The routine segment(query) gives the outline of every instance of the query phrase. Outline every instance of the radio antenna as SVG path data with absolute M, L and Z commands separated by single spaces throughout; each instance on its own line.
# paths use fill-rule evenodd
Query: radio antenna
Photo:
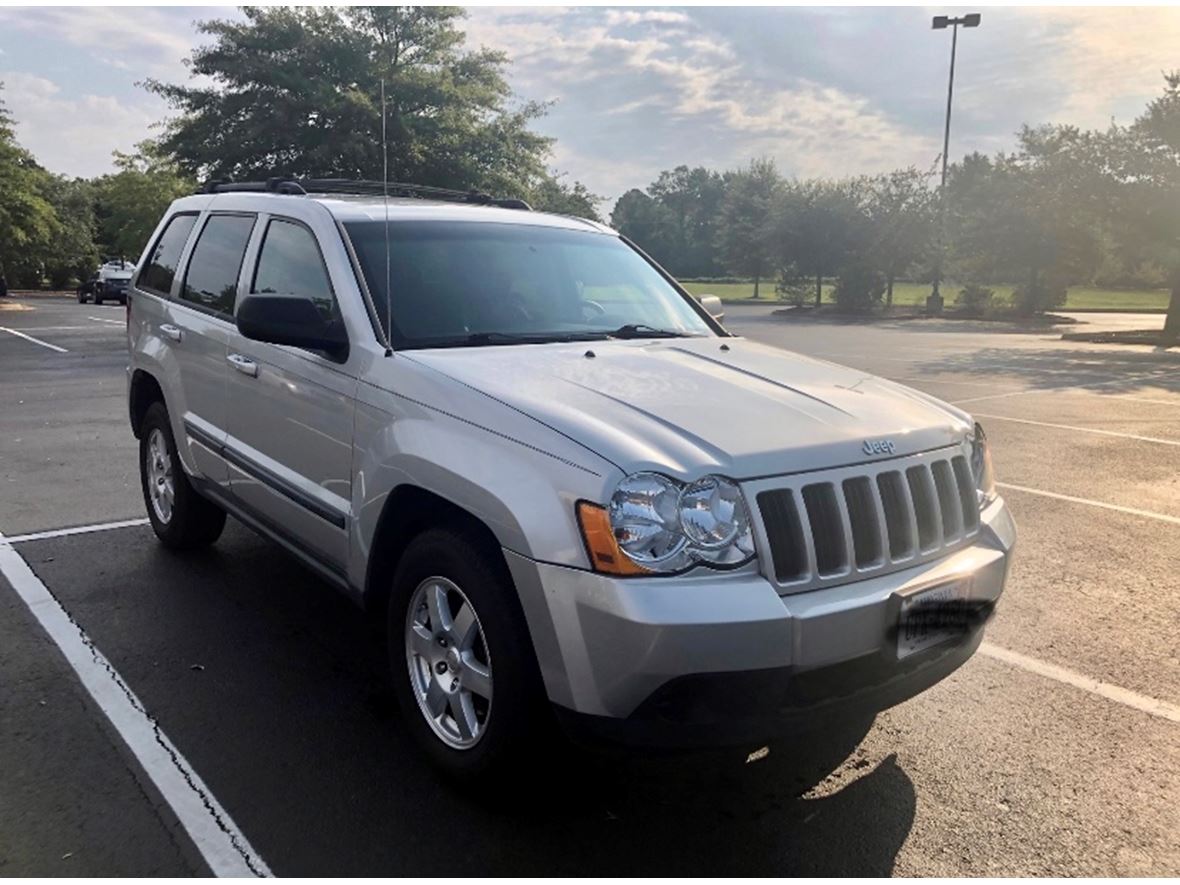
M 387 357 L 392 355 L 392 303 L 391 280 L 391 261 L 389 231 L 389 172 L 388 167 L 389 161 L 387 137 L 385 79 L 381 79 L 381 126 L 383 165 L 383 198 L 384 220 L 386 328 Z

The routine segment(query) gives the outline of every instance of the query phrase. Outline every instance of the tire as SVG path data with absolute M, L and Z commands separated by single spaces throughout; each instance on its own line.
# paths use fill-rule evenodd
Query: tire
M 452 780 L 469 785 L 514 772 L 548 730 L 543 689 L 530 638 L 512 581 L 498 550 L 471 532 L 432 528 L 413 540 L 402 556 L 395 573 L 388 611 L 388 649 L 395 690 L 407 729 L 433 763 Z M 443 589 L 452 629 L 440 628 L 428 597 Z M 427 711 L 433 701 L 442 714 L 433 718 Z M 472 641 L 463 644 L 463 627 Z
M 165 547 L 176 550 L 200 548 L 213 544 L 223 531 L 227 515 L 220 507 L 204 498 L 192 487 L 179 460 L 167 410 L 162 402 L 155 402 L 148 408 L 140 428 L 140 463 L 141 485 L 148 516 L 156 535 Z
M 85 294 L 79 289 L 76 294 L 77 296 L 77 302 L 81 304 L 86 304 L 86 299 Z
M 103 299 L 101 295 L 96 291 L 93 297 L 94 303 L 97 305 L 103 305 Z

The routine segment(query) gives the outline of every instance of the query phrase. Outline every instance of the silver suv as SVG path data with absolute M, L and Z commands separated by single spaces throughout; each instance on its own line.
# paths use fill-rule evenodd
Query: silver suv
M 135 270 L 129 314 L 129 404 L 150 524 L 166 547 L 190 548 L 215 542 L 229 513 L 278 544 L 385 622 L 395 685 L 407 725 L 432 759 L 454 775 L 478 776 L 509 764 L 556 714 L 574 734 L 632 746 L 753 746 L 851 712 L 870 715 L 926 689 L 969 659 L 1005 582 L 1015 537 L 1013 521 L 994 488 L 985 436 L 968 415 L 921 393 L 862 372 L 735 338 L 642 252 L 602 224 L 530 211 L 521 201 L 396 186 L 390 196 L 338 193 L 339 182 L 220 184 L 172 203 Z

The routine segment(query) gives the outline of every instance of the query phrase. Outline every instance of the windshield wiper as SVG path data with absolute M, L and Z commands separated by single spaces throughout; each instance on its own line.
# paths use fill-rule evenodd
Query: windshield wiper
M 503 344 L 530 344 L 568 342 L 601 339 L 605 333 L 555 332 L 512 333 L 491 331 L 471 333 L 467 335 L 428 342 L 428 346 L 487 346 Z
M 607 333 L 612 337 L 623 339 L 644 338 L 668 338 L 691 337 L 688 333 L 672 330 L 663 329 L 640 323 L 629 323 Z

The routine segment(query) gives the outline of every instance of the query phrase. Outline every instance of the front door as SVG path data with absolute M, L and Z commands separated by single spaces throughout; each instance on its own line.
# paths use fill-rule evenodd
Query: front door
M 290 540 L 307 547 L 324 565 L 343 575 L 347 563 L 349 522 L 351 517 L 352 439 L 356 378 L 324 354 L 250 340 L 231 328 L 228 344 L 227 404 L 228 430 L 225 447 L 232 493 L 249 511 Z M 298 295 L 314 299 L 324 312 L 339 312 L 322 255 L 312 232 L 299 222 L 273 217 L 266 220 L 255 264 L 243 282 L 242 291 Z

